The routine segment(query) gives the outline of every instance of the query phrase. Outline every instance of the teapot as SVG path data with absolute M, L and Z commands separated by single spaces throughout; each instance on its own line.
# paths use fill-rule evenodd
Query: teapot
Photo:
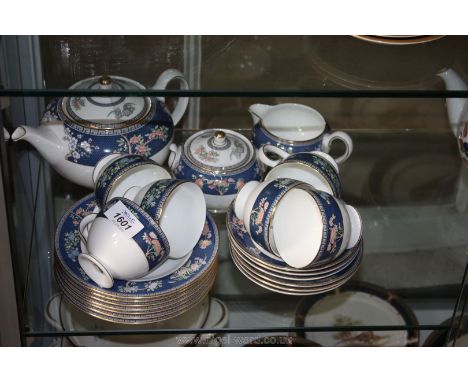
M 446 102 L 447 102 L 448 115 L 451 128 L 458 142 L 458 145 L 461 156 L 467 166 L 468 164 L 468 100 L 463 98 L 447 98 Z M 444 80 L 447 90 L 468 90 L 468 86 L 454 70 L 449 68 L 437 74 Z
M 13 141 L 24 140 L 32 144 L 57 172 L 74 183 L 90 188 L 94 186 L 92 176 L 95 166 L 102 158 L 111 154 L 136 154 L 145 156 L 160 164 L 165 162 L 169 154 L 169 148 L 174 136 L 174 127 L 181 119 L 188 105 L 188 98 L 179 98 L 174 110 L 171 114 L 164 103 L 164 97 L 130 96 L 92 96 L 88 97 L 76 96 L 67 96 L 54 99 L 48 105 L 38 128 L 21 125 L 10 136 Z M 96 90 L 140 90 L 146 88 L 141 84 L 128 78 L 113 76 L 96 76 L 84 79 L 72 85 L 69 89 Z M 188 85 L 180 70 L 169 69 L 161 74 L 152 89 L 163 89 L 173 80 L 179 80 L 182 89 L 188 89 Z

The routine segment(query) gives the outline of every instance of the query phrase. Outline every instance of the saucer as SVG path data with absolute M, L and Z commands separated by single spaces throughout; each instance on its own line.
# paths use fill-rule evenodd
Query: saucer
M 323 273 L 324 270 L 328 270 L 349 259 L 355 253 L 355 248 L 353 248 L 346 250 L 339 256 L 331 261 L 314 263 L 310 267 L 302 269 L 293 268 L 287 265 L 284 261 L 275 259 L 258 250 L 244 226 L 242 220 L 238 219 L 234 212 L 233 204 L 231 204 L 226 215 L 226 224 L 229 238 L 233 245 L 240 249 L 245 256 L 253 261 L 271 269 L 281 271 L 285 271 L 288 273 L 296 273 L 314 275 L 312 274 Z
M 92 212 L 96 205 L 95 196 L 91 194 L 77 202 L 62 219 L 57 228 L 55 241 L 57 258 L 64 270 L 79 283 L 85 285 L 92 290 L 121 298 L 130 297 L 153 297 L 173 292 L 202 276 L 216 258 L 219 243 L 218 232 L 213 218 L 208 213 L 204 229 L 200 239 L 189 258 L 183 266 L 171 274 L 156 280 L 135 281 L 115 280 L 114 285 L 108 289 L 102 289 L 89 278 L 79 265 L 77 258 L 81 250 L 80 245 L 80 238 L 78 227 L 82 218 Z
M 237 268 L 249 279 L 256 284 L 268 290 L 278 293 L 290 295 L 311 295 L 328 292 L 339 287 L 348 281 L 357 271 L 361 262 L 362 256 L 359 256 L 350 269 L 341 277 L 335 279 L 328 284 L 324 284 L 316 283 L 315 285 L 293 284 L 289 283 L 287 285 L 281 281 L 279 282 L 259 274 L 246 267 L 234 254 L 232 259 Z
M 273 280 L 277 280 L 287 285 L 288 282 L 301 283 L 312 283 L 325 280 L 332 276 L 338 276 L 343 272 L 344 272 L 352 266 L 362 254 L 361 241 L 353 254 L 348 261 L 326 272 L 319 274 L 310 274 L 306 273 L 302 274 L 292 273 L 288 273 L 285 271 L 275 271 L 260 265 L 248 259 L 241 251 L 234 247 L 231 247 L 234 256 L 240 259 L 242 263 L 256 273 L 261 274 Z
M 87 314 L 110 322 L 126 324 L 147 324 L 171 319 L 191 309 L 207 296 L 216 278 L 219 237 L 215 223 L 211 215 L 207 214 L 205 225 L 201 236 L 193 251 L 184 258 L 176 260 L 169 259 L 149 275 L 137 280 L 115 280 L 113 287 L 108 289 L 102 289 L 89 278 L 80 266 L 77 257 L 81 252 L 82 245 L 78 228 L 82 219 L 95 211 L 96 201 L 92 194 L 74 204 L 61 220 L 57 229 L 55 238 L 56 248 L 54 259 L 55 278 L 64 295 L 74 306 Z

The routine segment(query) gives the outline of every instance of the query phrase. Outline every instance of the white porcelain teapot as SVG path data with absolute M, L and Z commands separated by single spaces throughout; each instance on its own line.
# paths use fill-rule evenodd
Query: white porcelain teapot
M 116 153 L 137 154 L 149 157 L 161 165 L 167 158 L 174 134 L 174 127 L 181 119 L 188 105 L 188 98 L 179 98 L 176 107 L 172 113 L 166 108 L 163 97 L 119 96 L 89 97 L 67 96 L 55 99 L 48 105 L 39 127 L 19 126 L 13 133 L 11 137 L 13 141 L 25 140 L 34 146 L 59 174 L 77 184 L 92 188 L 93 184 L 92 175 L 95 165 L 105 156 Z M 135 81 L 121 76 L 95 76 L 80 81 L 70 87 L 70 89 L 93 90 L 140 90 L 146 87 Z M 182 89 L 188 89 L 188 85 L 180 70 L 169 69 L 162 73 L 152 88 L 163 89 L 173 80 L 179 80 Z

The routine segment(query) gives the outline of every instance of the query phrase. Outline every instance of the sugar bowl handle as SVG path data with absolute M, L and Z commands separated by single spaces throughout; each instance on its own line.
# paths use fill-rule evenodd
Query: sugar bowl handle
M 181 155 L 182 147 L 175 144 L 171 144 L 169 148 L 170 152 L 168 159 L 168 166 L 173 172 L 178 165 L 180 160 Z
M 334 160 L 339 164 L 344 162 L 351 154 L 353 150 L 353 143 L 351 137 L 346 133 L 341 131 L 337 131 L 330 134 L 324 134 L 322 144 L 322 149 L 325 153 L 329 153 L 331 147 L 332 141 L 339 140 L 343 142 L 345 146 L 345 153 L 339 157 Z
M 177 79 L 180 83 L 180 90 L 188 90 L 189 88 L 188 83 L 184 77 L 183 73 L 178 70 L 174 69 L 168 69 L 161 74 L 152 88 L 155 89 L 165 89 L 170 82 Z M 174 125 L 175 125 L 180 121 L 186 110 L 188 105 L 189 97 L 179 97 L 175 108 L 172 113 L 172 117 Z M 165 102 L 165 97 L 158 97 L 159 101 Z
M 273 145 L 267 144 L 269 145 L 264 145 L 260 148 L 258 153 L 258 157 L 261 162 L 267 166 L 271 167 L 275 167 L 281 160 L 286 158 L 291 154 L 289 154 L 285 151 Z M 281 159 L 273 160 L 267 157 L 266 153 L 273 153 L 279 156 L 280 158 Z

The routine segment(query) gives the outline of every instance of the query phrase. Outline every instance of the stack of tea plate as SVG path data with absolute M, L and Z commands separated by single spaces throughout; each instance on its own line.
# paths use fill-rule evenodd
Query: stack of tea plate
M 88 314 L 110 322 L 129 324 L 143 324 L 161 321 L 173 318 L 189 310 L 205 299 L 215 280 L 217 268 L 217 256 L 219 241 L 217 228 L 212 217 L 208 213 L 202 235 L 191 253 L 181 259 L 168 259 L 159 267 L 146 276 L 136 280 L 116 280 L 110 289 L 102 289 L 90 279 L 80 266 L 77 257 L 87 249 L 80 237 L 79 226 L 82 219 L 96 210 L 96 201 L 94 195 L 89 195 L 76 203 L 63 217 L 56 231 L 56 251 L 54 261 L 54 267 L 56 280 L 64 295 L 73 305 Z
M 357 271 L 361 262 L 363 253 L 362 237 L 355 246 L 346 250 L 338 257 L 330 261 L 317 263 L 307 268 L 300 269 L 289 266 L 280 258 L 263 252 L 256 246 L 241 220 L 236 217 L 232 204 L 227 212 L 226 223 L 231 255 L 236 266 L 245 276 L 253 282 L 269 290 L 279 293 L 291 295 L 310 295 L 327 292 L 340 286 L 349 280 Z

